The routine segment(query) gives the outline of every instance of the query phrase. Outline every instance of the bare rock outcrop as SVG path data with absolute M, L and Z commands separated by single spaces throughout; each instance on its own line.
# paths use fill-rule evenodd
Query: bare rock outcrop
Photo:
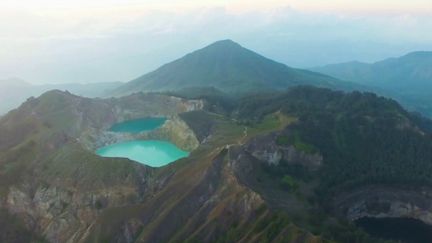
M 351 192 L 342 193 L 334 199 L 335 210 L 342 216 L 347 218 L 353 221 L 364 217 L 387 218 L 410 218 L 420 220 L 427 224 L 432 225 L 432 190 L 429 188 L 419 188 L 416 190 L 383 186 L 374 185 L 374 186 L 364 187 Z
M 322 155 L 318 153 L 307 153 L 303 151 L 297 149 L 292 145 L 277 145 L 277 139 L 278 133 L 273 133 L 265 135 L 256 137 L 246 144 L 246 150 L 254 156 L 254 157 L 271 165 L 277 165 L 283 160 L 290 164 L 300 164 L 308 168 L 315 170 L 321 166 L 323 159 Z

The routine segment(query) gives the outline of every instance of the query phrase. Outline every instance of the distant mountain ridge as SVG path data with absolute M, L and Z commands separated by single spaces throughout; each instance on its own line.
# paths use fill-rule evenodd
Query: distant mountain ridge
M 245 92 L 261 90 L 280 90 L 297 85 L 312 85 L 324 87 L 333 87 L 350 88 L 350 83 L 342 82 L 332 77 L 310 71 L 292 68 L 272 60 L 245 48 L 231 40 L 222 40 L 187 55 L 170 63 L 164 65 L 156 70 L 131 81 L 115 90 L 114 95 L 123 95 L 135 92 L 144 91 L 173 91 L 186 88 L 197 87 L 213 87 L 225 92 L 233 93 L 238 92 Z
M 47 91 L 55 89 L 63 90 L 67 90 L 75 94 L 84 96 L 89 97 L 101 97 L 123 83 L 118 82 L 93 83 L 85 84 L 74 83 L 60 84 L 52 84 L 34 85 L 27 82 L 23 80 L 16 78 L 10 79 L 0 80 L 0 115 L 5 113 L 12 109 L 16 108 L 27 99 L 32 96 L 38 96 Z
M 432 52 L 428 51 L 418 51 L 396 58 L 390 58 L 373 63 L 351 62 L 329 65 L 321 67 L 311 68 L 310 70 L 333 76 L 337 78 L 354 82 L 363 85 L 372 86 L 394 93 L 393 97 L 397 98 L 408 107 L 422 112 L 432 117 Z
M 412 85 L 432 85 L 432 52 L 421 51 L 417 52 L 413 52 L 398 58 L 390 58 L 377 62 L 369 64 L 355 61 L 346 63 L 334 64 L 316 68 L 312 68 L 311 70 L 319 72 L 345 80 L 360 82 L 364 84 L 379 86 L 390 85 L 396 85 L 396 87 L 402 87 Z

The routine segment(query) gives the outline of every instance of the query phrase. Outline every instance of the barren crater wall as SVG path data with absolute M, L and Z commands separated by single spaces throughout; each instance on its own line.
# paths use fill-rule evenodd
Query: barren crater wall
M 389 187 L 379 186 L 370 186 L 348 193 L 342 194 L 336 197 L 334 201 L 336 211 L 343 216 L 352 221 L 365 217 L 386 218 L 411 218 L 420 220 L 427 224 L 432 225 L 432 188 L 419 188 L 416 190 L 406 190 Z
M 200 145 L 194 133 L 180 117 L 175 114 L 167 119 L 163 126 L 151 131 L 147 131 L 135 134 L 131 133 L 124 133 L 114 132 L 106 130 L 98 131 L 92 134 L 87 134 L 88 137 L 82 140 L 86 148 L 92 151 L 104 146 L 125 141 L 136 140 L 165 140 L 173 143 L 180 148 L 187 151 L 191 151 L 195 149 Z
M 16 144 L 26 145 L 26 139 L 32 138 L 33 143 L 24 148 L 33 149 L 26 151 L 10 151 L 13 155 L 5 161 L 21 170 L 9 176 L 14 178 L 7 187 L 3 184 L 0 193 L 0 207 L 22 220 L 27 228 L 42 234 L 49 242 L 79 242 L 86 238 L 95 221 L 104 210 L 139 203 L 160 189 L 170 175 L 165 174 L 152 177 L 155 169 L 121 159 L 101 158 L 92 153 L 99 147 L 117 142 L 138 139 L 157 139 L 170 140 L 182 149 L 192 150 L 199 145 L 194 134 L 177 114 L 202 109 L 203 103 L 199 100 L 187 100 L 168 96 L 149 94 L 138 94 L 116 99 L 88 99 L 55 90 L 34 102 L 30 102 L 21 107 L 16 116 L 11 116 L 10 125 L 22 120 L 29 121 L 30 125 L 24 124 L 23 127 L 29 126 L 36 128 L 22 137 L 17 138 Z M 161 127 L 151 132 L 139 134 L 112 133 L 108 131 L 113 124 L 142 117 L 168 117 L 167 122 Z M 38 131 L 43 131 L 43 136 L 36 136 Z M 29 155 L 21 158 L 20 155 Z
M 149 139 L 166 140 L 170 141 L 180 148 L 187 151 L 191 151 L 197 148 L 200 144 L 197 138 L 192 130 L 188 126 L 179 116 L 176 115 L 171 117 L 167 120 L 163 126 L 156 130 L 141 134 L 137 137 L 140 139 Z
M 174 97 L 164 97 L 157 100 L 152 100 L 153 103 L 143 103 L 143 106 L 134 107 L 133 104 L 129 106 L 116 104 L 109 112 L 108 119 L 93 120 L 85 123 L 85 126 L 80 127 L 80 132 L 77 139 L 86 149 L 93 151 L 101 147 L 120 142 L 141 139 L 166 140 L 173 143 L 183 150 L 191 151 L 198 147 L 199 141 L 194 133 L 178 114 L 203 109 L 203 101 L 197 100 L 187 100 Z M 137 134 L 113 132 L 108 131 L 113 124 L 135 119 L 143 118 L 145 117 L 166 117 L 167 119 L 163 126 L 151 131 L 142 132 Z M 153 105 L 157 107 L 151 107 Z

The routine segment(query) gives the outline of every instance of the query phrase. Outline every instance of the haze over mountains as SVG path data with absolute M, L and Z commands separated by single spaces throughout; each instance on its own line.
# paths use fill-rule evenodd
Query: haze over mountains
M 223 92 L 231 94 L 247 93 L 266 90 L 267 91 L 284 90 L 295 85 L 310 85 L 342 90 L 365 90 L 374 92 L 397 100 L 410 110 L 420 112 L 425 115 L 432 116 L 432 52 L 414 52 L 398 58 L 391 58 L 374 63 L 353 62 L 329 65 L 322 67 L 311 68 L 312 71 L 293 68 L 281 63 L 276 62 L 245 48 L 231 40 L 221 40 L 186 55 L 155 70 L 125 84 L 118 83 L 72 84 L 32 85 L 17 79 L 0 82 L 0 115 L 16 107 L 30 96 L 37 96 L 46 91 L 52 89 L 68 90 L 72 93 L 88 97 L 98 97 L 119 96 L 139 92 L 160 92 L 209 87 L 214 88 L 213 92 Z
M 114 95 L 123 95 L 141 91 L 145 92 L 156 91 L 173 91 L 186 88 L 199 87 L 213 87 L 228 93 L 242 93 L 266 90 L 282 90 L 297 85 L 312 85 L 322 87 L 329 87 L 343 89 L 352 89 L 353 85 L 347 82 L 342 82 L 332 77 L 305 70 L 291 68 L 285 65 L 274 61 L 245 48 L 231 40 L 222 40 L 187 55 L 170 63 L 166 64 L 154 71 L 144 75 L 116 89 Z
M 267 90 L 268 91 L 283 90 L 296 85 L 310 85 L 342 90 L 356 90 L 371 91 L 398 100 L 409 110 L 416 111 L 428 116 L 432 116 L 432 64 L 430 52 L 414 52 L 400 58 L 392 58 L 372 64 L 354 62 L 330 65 L 324 67 L 312 68 L 311 71 L 296 69 L 274 61 L 245 48 L 231 40 L 221 40 L 189 54 L 125 84 L 117 88 L 111 94 L 117 96 L 136 92 L 173 91 L 201 87 L 211 87 L 227 93 L 244 93 Z
M 323 67 L 312 68 L 311 70 L 329 75 L 343 80 L 347 80 L 371 87 L 375 87 L 380 89 L 380 93 L 390 92 L 389 95 L 397 99 L 411 108 L 419 111 L 430 116 L 432 115 L 432 52 L 420 51 L 413 52 L 398 58 L 390 58 L 373 63 L 352 62 L 328 65 Z
M 54 89 L 67 90 L 72 93 L 88 97 L 98 97 L 119 96 L 139 92 L 176 91 L 191 88 L 212 87 L 227 93 L 244 93 L 260 91 L 284 90 L 289 87 L 300 85 L 311 85 L 345 90 L 362 89 L 360 85 L 341 81 L 329 76 L 310 71 L 292 68 L 262 56 L 245 48 L 231 40 L 223 40 L 216 42 L 165 65 L 126 84 L 118 83 L 64 84 L 40 85 L 32 85 L 18 79 L 7 80 L 0 82 L 0 104 L 0 114 L 4 113 L 11 109 L 15 108 L 29 97 L 39 95 L 46 91 Z
M 12 109 L 16 108 L 27 99 L 32 96 L 36 97 L 47 91 L 55 89 L 63 90 L 67 90 L 72 93 L 83 96 L 88 97 L 101 97 L 105 95 L 110 91 L 123 84 L 119 82 L 101 83 L 80 84 L 78 83 L 58 84 L 54 84 L 34 85 L 20 79 L 14 78 L 15 79 L 0 80 L 0 115 L 5 113 Z

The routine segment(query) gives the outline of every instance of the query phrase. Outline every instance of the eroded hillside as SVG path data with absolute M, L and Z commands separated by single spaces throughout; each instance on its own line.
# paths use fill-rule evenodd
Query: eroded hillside
M 30 100 L 0 120 L 0 139 L 1 207 L 18 222 L 16 232 L 34 232 L 34 240 L 41 236 L 50 242 L 378 242 L 357 228 L 351 221 L 364 216 L 378 216 L 411 217 L 429 223 L 430 208 L 428 203 L 430 187 L 432 140 L 428 129 L 430 122 L 407 113 L 396 102 L 373 95 L 356 92 L 350 94 L 309 87 L 298 87 L 285 92 L 232 99 L 214 95 L 210 100 L 204 95 L 192 100 L 159 94 L 138 94 L 116 99 L 88 99 L 57 91 L 49 92 L 38 98 Z M 170 140 L 191 152 L 190 156 L 164 167 L 153 168 L 125 159 L 107 159 L 94 155 L 94 149 L 99 146 L 124 140 L 153 138 Z M 130 119 L 165 116 L 169 119 L 160 129 L 135 135 L 115 135 L 108 130 L 112 124 Z

